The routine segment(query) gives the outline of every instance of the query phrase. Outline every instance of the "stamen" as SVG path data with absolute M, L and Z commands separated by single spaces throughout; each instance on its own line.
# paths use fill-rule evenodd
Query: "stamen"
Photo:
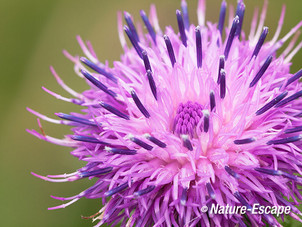
M 146 194 L 154 190 L 155 188 L 155 186 L 151 185 L 153 186 L 149 186 L 144 189 L 134 192 L 134 196 L 138 197 Z
M 154 30 L 150 23 L 150 22 L 146 14 L 142 9 L 140 12 L 140 14 L 142 19 L 152 39 L 155 44 L 157 44 L 156 41 L 156 35 Z
M 146 51 L 144 50 L 143 49 L 142 54 L 144 63 L 146 71 L 150 70 L 151 71 L 152 71 L 149 59 Z
M 79 176 L 82 178 L 88 177 L 95 176 L 102 174 L 105 174 L 111 172 L 113 168 L 111 167 L 105 167 L 107 168 L 102 168 L 97 170 L 91 171 L 87 171 L 79 172 Z
M 255 141 L 256 139 L 253 137 L 249 138 L 241 139 L 237 140 L 234 140 L 234 144 L 240 145 L 243 144 L 251 143 Z
M 288 93 L 286 90 L 284 93 L 283 91 L 283 93 L 279 95 L 268 103 L 263 106 L 263 107 L 258 110 L 257 109 L 256 115 L 260 115 L 262 114 L 271 108 L 283 99 Z
M 277 176 L 282 176 L 290 179 L 295 181 L 299 180 L 297 176 L 290 174 L 286 172 L 284 172 L 280 170 L 269 169 L 261 168 L 255 168 L 256 171 L 270 175 Z
M 197 63 L 197 67 L 200 68 L 202 67 L 202 42 L 201 37 L 200 28 L 198 25 L 195 30 L 196 38 L 196 47 Z
M 204 132 L 206 132 L 207 133 L 209 129 L 209 111 L 207 110 L 203 110 L 204 120 Z
M 80 60 L 82 62 L 90 68 L 97 72 L 98 73 L 113 81 L 115 83 L 117 83 L 117 79 L 114 75 L 110 73 L 105 71 L 105 70 L 101 68 L 97 65 L 90 61 L 86 58 L 85 57 L 81 57 Z
M 235 33 L 239 24 L 239 18 L 240 17 L 236 16 L 233 21 L 232 25 L 228 38 L 225 48 L 224 53 L 225 59 L 227 60 L 230 50 L 231 47 L 235 36 Z
M 193 149 L 193 147 L 189 139 L 189 136 L 187 135 L 181 135 L 181 137 L 183 141 L 183 146 L 190 150 L 191 152 Z
M 124 30 L 126 33 L 131 43 L 135 49 L 140 58 L 142 58 L 142 50 L 137 41 L 134 37 L 130 30 L 128 26 L 124 25 Z
M 186 30 L 189 30 L 190 23 L 189 20 L 189 16 L 188 11 L 187 4 L 186 0 L 182 0 L 181 5 L 181 7 L 183 14 L 184 25 Z
M 122 118 L 126 120 L 130 120 L 130 117 L 128 115 L 121 112 L 112 106 L 103 102 L 100 102 L 100 105 L 107 110 L 117 116 Z
M 153 149 L 154 148 L 150 145 L 135 137 L 131 135 L 129 135 L 130 140 L 143 148 L 149 151 Z
M 104 193 L 104 196 L 109 197 L 107 196 L 111 196 L 127 188 L 128 188 L 128 182 L 124 183 Z
M 255 56 L 256 58 L 263 44 L 268 33 L 268 27 L 264 27 L 260 37 L 257 43 L 253 52 L 252 57 L 254 57 Z
M 128 25 L 129 28 L 134 37 L 137 41 L 138 43 L 139 41 L 139 37 L 138 35 L 135 27 L 130 14 L 128 12 L 124 12 L 124 16 L 125 20 Z
M 296 135 L 298 136 L 289 137 L 277 140 L 271 140 L 267 142 L 267 145 L 274 145 L 281 144 L 292 143 L 298 141 L 300 141 L 302 139 L 302 135 Z
M 236 179 L 239 179 L 240 177 L 240 175 L 234 171 L 228 166 L 225 166 L 225 169 L 227 173 Z
M 226 74 L 224 69 L 221 69 L 220 74 L 220 95 L 221 99 L 224 99 L 225 98 L 226 90 L 226 78 L 225 76 Z
M 256 171 L 270 175 L 277 176 L 281 176 L 281 171 L 272 169 L 258 168 L 259 167 L 255 168 Z
M 182 42 L 185 47 L 187 47 L 187 38 L 185 33 L 184 22 L 180 11 L 178 10 L 176 10 L 176 13 L 178 25 L 179 30 Z
M 216 196 L 212 186 L 211 183 L 207 182 L 209 183 L 206 183 L 206 186 L 208 193 L 213 200 L 215 200 Z
M 96 126 L 98 125 L 94 122 L 87 119 L 82 118 L 66 114 L 62 113 L 56 113 L 57 116 L 63 119 L 76 122 L 79 123 L 92 126 Z M 101 123 L 98 124 L 101 125 Z
M 125 149 L 119 148 L 115 148 L 107 147 L 107 146 L 103 149 L 106 151 L 110 153 L 116 154 L 127 155 L 135 155 L 137 153 L 136 150 Z
M 271 62 L 273 57 L 272 56 L 271 54 L 266 60 L 254 78 L 250 84 L 249 88 L 250 86 L 250 88 L 254 86 L 260 79 L 263 75 L 269 66 Z
M 278 107 L 280 107 L 296 99 L 301 97 L 302 95 L 302 90 L 298 92 L 285 99 L 281 101 L 275 105 L 276 109 Z
M 285 132 L 286 134 L 291 133 L 299 132 L 302 131 L 302 126 L 298 126 L 290 129 L 285 130 Z
M 225 1 L 226 0 L 223 0 L 221 4 L 220 13 L 218 25 L 218 29 L 221 35 L 222 38 L 222 34 L 225 20 L 226 13 L 226 9 L 227 5 Z
M 216 104 L 214 91 L 212 89 L 210 92 L 210 107 L 212 112 L 214 108 L 215 108 Z
M 221 72 L 222 68 L 223 70 L 225 66 L 225 56 L 223 55 L 221 55 L 219 59 L 219 63 L 218 74 L 217 83 L 220 84 Z
M 149 83 L 152 93 L 156 100 L 157 100 L 157 90 L 154 79 L 153 78 L 152 73 L 149 69 L 147 72 L 147 76 Z
M 181 205 L 185 206 L 187 201 L 187 196 L 188 188 L 184 187 L 186 188 L 183 188 L 180 201 Z
M 85 70 L 81 69 L 81 72 L 86 78 L 87 79 L 93 84 L 100 89 L 109 95 L 115 98 L 117 95 L 116 93 L 110 90 L 102 83 L 94 77 L 88 72 Z
M 145 137 L 146 138 L 155 144 L 162 148 L 165 148 L 167 145 L 165 143 L 154 137 L 149 134 L 146 134 L 144 135 Z
M 288 80 L 285 86 L 286 87 L 290 84 L 299 79 L 302 75 L 302 69 L 300 69 L 297 73 L 290 78 Z
M 235 197 L 238 201 L 249 209 L 253 209 L 252 208 L 241 194 L 240 194 L 237 190 L 234 194 Z
M 236 14 L 239 18 L 239 23 L 236 30 L 235 36 L 239 36 L 237 37 L 240 38 L 242 27 L 243 21 L 245 10 L 245 6 L 243 2 L 242 1 L 238 1 L 236 12 Z
M 141 102 L 133 89 L 132 88 L 130 92 L 133 99 L 136 105 L 142 114 L 147 118 L 151 117 L 150 116 L 149 112 L 146 109 Z
M 172 66 L 173 68 L 174 66 L 174 65 L 176 62 L 175 56 L 174 52 L 173 47 L 169 38 L 167 35 L 164 35 L 164 38 L 168 52 L 169 56 Z
M 71 138 L 72 139 L 78 141 L 93 143 L 103 144 L 105 145 L 109 145 L 108 143 L 101 141 L 93 137 L 87 136 L 76 135 L 72 135 Z

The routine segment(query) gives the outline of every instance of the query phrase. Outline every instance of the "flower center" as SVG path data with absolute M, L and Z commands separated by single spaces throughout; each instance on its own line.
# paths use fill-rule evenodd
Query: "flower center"
M 196 103 L 189 101 L 184 104 L 180 103 L 177 109 L 177 112 L 174 121 L 174 126 L 173 130 L 175 134 L 179 135 L 183 134 L 187 134 L 193 137 L 196 131 L 196 128 L 200 120 L 203 115 L 202 111 L 202 107 L 199 103 L 195 102 Z

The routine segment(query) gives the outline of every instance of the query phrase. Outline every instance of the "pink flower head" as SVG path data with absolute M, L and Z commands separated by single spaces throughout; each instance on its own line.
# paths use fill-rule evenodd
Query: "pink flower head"
M 258 23 L 256 12 L 252 24 L 250 34 L 246 35 L 242 30 L 245 7 L 244 2 L 239 0 L 235 14 L 230 10 L 230 18 L 225 22 L 227 6 L 223 0 L 218 24 L 205 23 L 205 0 L 200 0 L 197 10 L 198 16 L 198 27 L 190 23 L 186 1 L 182 0 L 180 10 L 175 11 L 179 31 L 175 31 L 169 26 L 163 32 L 159 26 L 155 8 L 151 6 L 149 17 L 144 11 L 140 11 L 147 33 L 140 27 L 136 28 L 130 14 L 124 12 L 125 26 L 120 13 L 118 19 L 119 35 L 124 52 L 120 61 L 115 61 L 112 68 L 99 61 L 89 42 L 85 43 L 78 37 L 79 43 L 86 57 L 77 58 L 63 52 L 75 65 L 75 72 L 90 85 L 90 89 L 78 94 L 64 83 L 51 67 L 51 71 L 59 83 L 74 98 L 66 98 L 44 88 L 49 93 L 57 98 L 81 106 L 85 113 L 56 114 L 60 119 L 52 119 L 32 110 L 28 110 L 43 120 L 72 126 L 73 133 L 60 140 L 34 130 L 27 130 L 42 140 L 73 148 L 72 155 L 86 162 L 85 166 L 70 174 L 42 176 L 34 174 L 42 179 L 53 182 L 62 182 L 96 178 L 95 184 L 76 195 L 68 198 L 53 197 L 67 202 L 51 209 L 63 208 L 84 197 L 94 199 L 101 198 L 104 205 L 93 217 L 100 227 L 103 223 L 120 224 L 125 226 L 215 226 L 280 225 L 273 214 L 253 214 L 248 211 L 245 215 L 234 213 L 226 215 L 211 213 L 202 209 L 211 205 L 252 207 L 256 203 L 262 206 L 291 206 L 290 216 L 299 220 L 300 211 L 295 207 L 302 198 L 300 193 L 302 168 L 302 87 L 298 80 L 302 74 L 302 69 L 293 75 L 289 73 L 291 59 L 301 47 L 302 42 L 295 47 L 296 35 L 280 55 L 275 52 L 301 27 L 302 21 L 284 37 L 279 39 L 285 11 L 283 7 L 277 30 L 272 40 L 265 42 L 268 31 L 268 27 L 263 27 L 267 6 L 266 0 Z M 127 46 L 125 34 L 133 46 Z

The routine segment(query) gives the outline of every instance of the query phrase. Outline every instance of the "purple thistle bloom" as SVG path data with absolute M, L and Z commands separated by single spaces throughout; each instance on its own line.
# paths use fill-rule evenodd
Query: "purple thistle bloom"
M 298 220 L 301 214 L 296 207 L 301 199 L 302 169 L 302 127 L 301 114 L 302 104 L 301 70 L 292 76 L 289 72 L 291 59 L 301 48 L 302 42 L 295 47 L 296 36 L 279 56 L 276 52 L 302 25 L 302 21 L 283 37 L 279 39 L 285 12 L 283 8 L 277 30 L 272 40 L 264 42 L 269 28 L 263 27 L 268 2 L 265 0 L 259 24 L 256 12 L 248 37 L 242 30 L 245 7 L 243 1 L 239 0 L 235 16 L 230 9 L 230 17 L 226 19 L 227 3 L 223 0 L 218 24 L 205 23 L 205 0 L 199 0 L 197 11 L 198 15 L 198 26 L 190 23 L 186 1 L 182 0 L 180 9 L 175 12 L 179 31 L 175 31 L 169 26 L 163 32 L 159 26 L 155 7 L 151 6 L 149 17 L 144 11 L 140 12 L 147 33 L 136 27 L 130 13 L 124 12 L 125 25 L 123 25 L 121 12 L 118 17 L 118 31 L 124 53 L 112 68 L 100 63 L 90 44 L 86 44 L 78 37 L 79 44 L 86 56 L 79 58 L 63 52 L 75 65 L 75 72 L 90 85 L 90 89 L 81 93 L 76 92 L 66 85 L 51 67 L 51 71 L 59 83 L 74 98 L 65 98 L 43 87 L 44 90 L 57 98 L 83 107 L 85 114 L 75 113 L 70 114 L 56 113 L 58 119 L 53 119 L 27 108 L 40 119 L 59 124 L 73 126 L 73 135 L 68 135 L 63 139 L 57 139 L 45 134 L 38 119 L 42 133 L 32 130 L 27 131 L 40 139 L 56 144 L 73 148 L 72 155 L 86 162 L 85 166 L 70 174 L 41 176 L 33 173 L 37 177 L 50 182 L 63 182 L 79 180 L 85 178 L 97 178 L 95 184 L 76 195 L 68 198 L 56 197 L 52 198 L 68 202 L 50 209 L 64 208 L 84 197 L 93 199 L 101 198 L 104 205 L 92 218 L 99 221 L 96 227 L 108 222 L 113 225 L 119 223 L 123 226 L 229 226 L 250 224 L 254 226 L 279 225 L 275 216 L 268 214 L 235 214 L 225 215 L 205 213 L 201 208 L 213 204 L 250 207 L 257 203 L 264 206 L 291 206 L 290 216 Z M 127 46 L 126 35 L 133 46 Z

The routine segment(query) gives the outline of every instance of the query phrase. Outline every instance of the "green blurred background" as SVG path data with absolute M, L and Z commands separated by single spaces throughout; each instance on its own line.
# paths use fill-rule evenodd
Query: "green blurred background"
M 88 216 L 99 210 L 101 201 L 83 199 L 67 208 L 48 212 L 47 207 L 61 204 L 61 202 L 50 198 L 49 195 L 64 196 L 70 196 L 78 193 L 93 183 L 86 180 L 70 183 L 49 183 L 36 178 L 31 175 L 31 171 L 44 175 L 49 174 L 69 173 L 85 164 L 69 155 L 70 149 L 60 147 L 41 141 L 25 132 L 26 128 L 34 128 L 39 131 L 35 117 L 24 110 L 27 106 L 47 115 L 53 117 L 55 112 L 63 112 L 67 113 L 79 110 L 73 105 L 59 101 L 42 91 L 41 86 L 45 86 L 50 89 L 63 95 L 68 96 L 56 83 L 49 71 L 49 66 L 53 65 L 65 82 L 77 91 L 82 91 L 87 88 L 83 80 L 76 76 L 73 72 L 73 64 L 62 55 L 62 50 L 66 48 L 72 55 L 83 55 L 74 36 L 80 34 L 84 40 L 90 40 L 101 61 L 107 60 L 111 63 L 120 56 L 122 50 L 118 41 L 116 13 L 119 10 L 127 10 L 139 21 L 139 8 L 149 12 L 149 5 L 154 2 L 157 6 L 160 24 L 162 28 L 170 24 L 176 29 L 175 9 L 180 8 L 180 0 L 149 0 L 145 1 L 137 0 L 125 1 L 81 0 L 0 0 L 0 59 L 1 71 L 0 96 L 1 100 L 0 125 L 0 141 L 1 145 L 0 168 L 1 179 L 0 196 L 0 226 L 92 226 L 91 221 L 81 219 L 81 215 Z M 279 18 L 282 4 L 286 2 L 287 10 L 282 36 L 302 19 L 302 0 L 285 1 L 277 0 L 271 0 L 265 25 L 269 26 L 271 31 L 268 40 L 272 38 Z M 68 127 L 41 122 L 48 135 L 60 138 L 65 134 L 70 132 Z M 220 1 L 207 0 L 207 20 L 218 21 Z M 244 29 L 248 31 L 253 10 L 256 5 L 262 7 L 263 1 L 245 1 L 247 8 L 244 23 Z M 188 1 L 191 21 L 197 24 L 196 14 L 195 16 L 197 1 Z M 302 51 L 300 51 L 293 60 L 292 73 L 301 68 Z M 227 3 L 237 4 L 235 0 Z

